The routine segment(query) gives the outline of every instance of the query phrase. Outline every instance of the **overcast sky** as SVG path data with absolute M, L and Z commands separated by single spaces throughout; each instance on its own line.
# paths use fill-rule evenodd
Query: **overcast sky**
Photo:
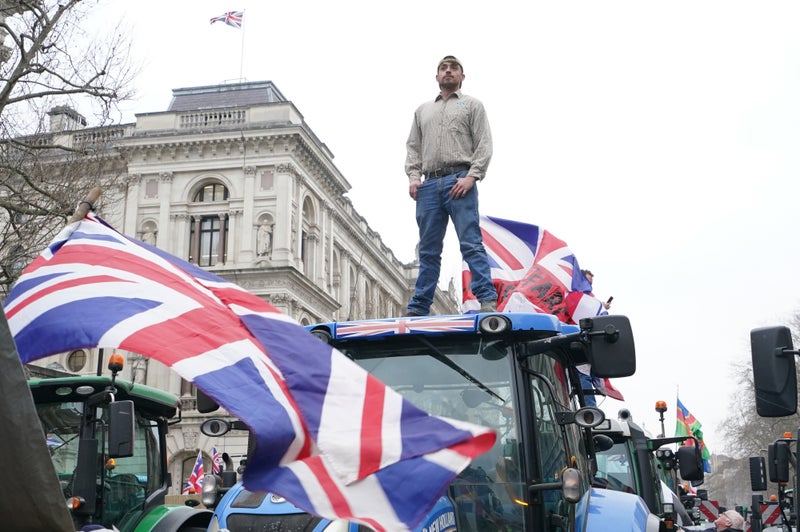
M 667 400 L 666 433 L 674 434 L 676 395 L 702 423 L 711 452 L 723 452 L 721 423 L 736 392 L 731 365 L 749 360 L 749 331 L 755 327 L 784 323 L 800 306 L 799 170 L 800 112 L 800 4 L 795 2 L 594 2 L 457 2 L 407 0 L 403 2 L 214 0 L 114 1 L 97 10 L 87 24 L 107 27 L 120 18 L 134 34 L 134 59 L 142 64 L 137 100 L 126 106 L 126 121 L 135 121 L 135 113 L 165 111 L 175 88 L 248 80 L 271 80 L 304 116 L 307 123 L 335 155 L 334 163 L 353 187 L 349 194 L 355 207 L 402 262 L 412 261 L 418 233 L 404 173 L 405 143 L 415 107 L 436 95 L 435 70 L 439 58 L 452 53 L 463 61 L 466 76 L 463 91 L 482 100 L 489 116 L 496 150 L 485 181 L 480 184 L 481 213 L 540 225 L 567 243 L 583 266 L 595 272 L 595 293 L 603 299 L 614 295 L 612 310 L 632 319 L 639 365 L 635 376 L 614 381 L 626 398 L 625 404 L 608 398 L 602 406 L 610 414 L 625 406 L 654 436 L 660 432 L 654 401 Z M 457 244 L 450 234 L 441 282 L 461 276 Z M 211 17 L 244 9 L 244 29 L 209 23 Z

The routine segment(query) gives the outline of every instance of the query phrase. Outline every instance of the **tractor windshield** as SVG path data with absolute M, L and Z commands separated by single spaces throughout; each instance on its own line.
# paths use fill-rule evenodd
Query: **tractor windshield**
M 96 471 L 97 501 L 94 520 L 107 526 L 113 525 L 124 530 L 120 524 L 137 519 L 144 508 L 145 499 L 161 487 L 163 480 L 159 462 L 159 440 L 155 425 L 137 413 L 135 420 L 134 456 L 121 458 L 108 458 L 104 451 L 107 420 L 106 405 L 98 405 L 95 417 L 98 421 L 94 436 L 81 435 L 82 418 L 85 403 L 79 402 L 37 403 L 37 410 L 56 472 L 65 498 L 72 497 L 75 484 L 81 444 L 96 451 Z M 89 443 L 96 440 L 98 444 Z
M 385 342 L 348 342 L 343 352 L 370 373 L 401 394 L 412 403 L 431 414 L 470 422 L 495 429 L 498 437 L 496 445 L 488 452 L 476 458 L 450 487 L 450 495 L 455 503 L 459 522 L 473 530 L 524 530 L 523 485 L 519 471 L 517 410 L 515 406 L 510 349 L 504 343 L 490 342 L 472 337 L 397 337 Z

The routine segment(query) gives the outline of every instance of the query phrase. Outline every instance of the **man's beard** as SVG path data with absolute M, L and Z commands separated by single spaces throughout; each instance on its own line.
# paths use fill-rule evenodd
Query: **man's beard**
M 456 90 L 459 88 L 460 84 L 459 82 L 454 80 L 455 81 L 443 81 L 439 83 L 439 85 L 440 89 L 445 90 Z

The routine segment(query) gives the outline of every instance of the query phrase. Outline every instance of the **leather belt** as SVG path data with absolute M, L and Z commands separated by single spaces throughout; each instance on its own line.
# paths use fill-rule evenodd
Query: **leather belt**
M 459 165 L 445 167 L 429 171 L 424 173 L 426 179 L 438 178 L 455 174 L 463 171 L 467 171 L 470 169 L 470 165 L 463 164 Z

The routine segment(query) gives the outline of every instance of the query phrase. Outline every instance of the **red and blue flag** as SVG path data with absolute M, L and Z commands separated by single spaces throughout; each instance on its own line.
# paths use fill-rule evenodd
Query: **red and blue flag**
M 242 27 L 244 12 L 242 11 L 229 11 L 220 16 L 214 17 L 210 19 L 210 23 L 212 24 L 216 22 L 222 22 L 228 25 L 236 28 L 240 28 Z
M 203 481 L 204 477 L 204 469 L 202 451 L 199 451 L 196 460 L 189 478 L 188 479 L 182 490 L 182 495 L 194 493 L 198 494 L 202 492 Z
M 5 303 L 5 311 L 22 360 L 27 363 L 51 354 L 92 347 L 118 348 L 160 360 L 217 401 L 227 411 L 248 425 L 257 443 L 242 480 L 251 491 L 272 491 L 304 510 L 321 517 L 350 519 L 379 530 L 413 529 L 459 472 L 494 444 L 497 435 L 487 428 L 427 414 L 255 295 L 200 268 L 156 248 L 118 233 L 92 213 L 84 219 L 68 226 L 21 275 Z

